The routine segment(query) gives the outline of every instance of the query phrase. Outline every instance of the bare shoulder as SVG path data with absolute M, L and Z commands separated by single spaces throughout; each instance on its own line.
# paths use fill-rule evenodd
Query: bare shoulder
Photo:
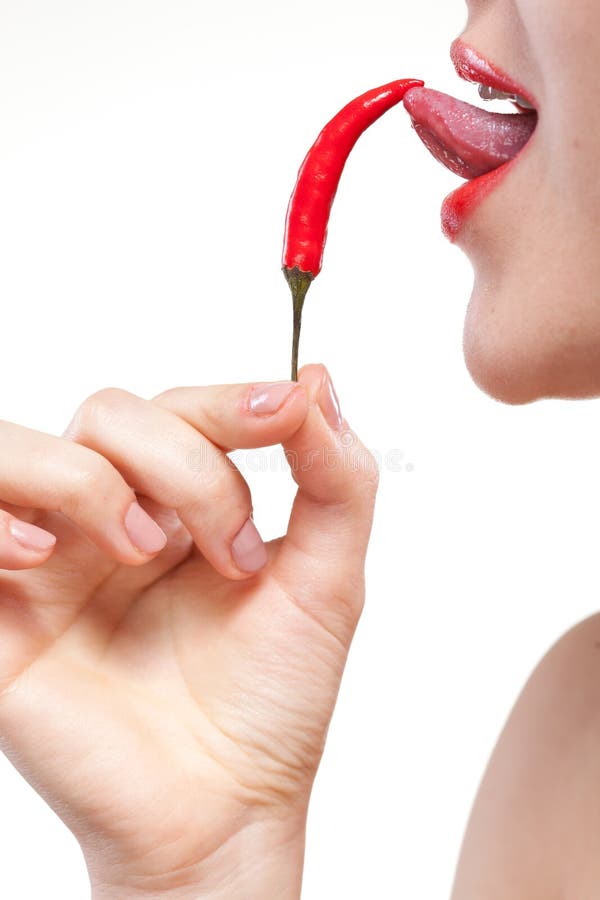
M 491 757 L 474 804 L 459 859 L 452 900 L 591 900 L 600 896 L 600 613 L 576 625 L 558 640 L 535 669 L 514 706 Z

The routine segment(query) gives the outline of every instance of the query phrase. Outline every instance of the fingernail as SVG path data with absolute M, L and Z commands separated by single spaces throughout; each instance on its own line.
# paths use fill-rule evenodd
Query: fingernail
M 15 540 L 26 550 L 37 552 L 46 552 L 56 544 L 56 537 L 52 534 L 34 525 L 16 519 L 12 519 L 9 525 L 9 530 Z
M 278 382 L 274 383 L 268 383 L 255 386 L 250 394 L 249 401 L 249 410 L 256 415 L 268 415 L 277 412 L 290 394 L 298 385 L 293 382 Z
M 157 553 L 164 548 L 167 542 L 167 537 L 165 533 L 137 502 L 133 502 L 129 508 L 125 518 L 125 528 L 132 543 L 139 551 L 149 554 Z
M 232 554 L 237 565 L 243 572 L 256 572 L 263 568 L 267 561 L 267 553 L 266 548 L 256 527 L 251 519 L 248 519 L 242 528 L 235 537 L 232 543 Z
M 322 385 L 319 397 L 319 405 L 323 415 L 329 425 L 333 430 L 338 431 L 342 430 L 344 423 L 338 398 L 333 386 L 330 376 L 328 374 Z

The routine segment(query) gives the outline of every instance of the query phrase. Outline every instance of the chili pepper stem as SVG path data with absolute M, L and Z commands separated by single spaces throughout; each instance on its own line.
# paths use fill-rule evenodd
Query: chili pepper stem
M 314 276 L 309 272 L 303 272 L 299 268 L 295 267 L 291 269 L 284 267 L 283 272 L 291 291 L 293 303 L 293 334 L 292 357 L 292 364 L 291 381 L 298 381 L 298 362 L 299 346 L 303 308 L 306 295 Z

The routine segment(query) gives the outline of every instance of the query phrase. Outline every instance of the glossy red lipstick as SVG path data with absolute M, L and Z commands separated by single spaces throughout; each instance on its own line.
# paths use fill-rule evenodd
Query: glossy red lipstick
M 467 182 L 444 199 L 441 210 L 441 225 L 444 236 L 451 242 L 455 241 L 464 224 L 489 193 L 500 184 L 514 163 L 514 159 L 485 174 Z
M 516 83 L 513 79 L 467 44 L 459 37 L 452 44 L 450 50 L 450 56 L 458 75 L 462 79 L 472 83 L 480 83 L 506 93 L 519 95 L 526 99 L 532 106 L 537 108 L 537 103 L 527 89 Z

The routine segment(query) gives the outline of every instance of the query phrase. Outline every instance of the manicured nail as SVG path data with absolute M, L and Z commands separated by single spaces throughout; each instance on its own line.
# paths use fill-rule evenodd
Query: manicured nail
M 16 519 L 12 519 L 9 525 L 9 530 L 15 540 L 26 550 L 37 552 L 46 552 L 56 545 L 56 537 L 52 534 L 34 525 Z
M 319 403 L 322 413 L 328 424 L 334 431 L 341 431 L 344 426 L 344 421 L 342 416 L 338 398 L 329 375 L 328 374 L 322 385 L 319 397 Z
M 125 528 L 132 543 L 139 551 L 148 554 L 155 554 L 164 548 L 167 542 L 167 537 L 165 533 L 137 502 L 133 502 L 129 508 L 125 518 Z
M 278 382 L 276 383 L 268 383 L 255 386 L 251 392 L 249 399 L 249 410 L 256 415 L 269 415 L 278 411 L 282 406 L 289 395 L 298 385 L 293 382 Z
M 232 554 L 237 565 L 242 571 L 250 573 L 258 571 L 264 567 L 267 561 L 267 551 L 258 531 L 252 520 L 248 519 L 242 528 L 235 537 L 232 544 Z

